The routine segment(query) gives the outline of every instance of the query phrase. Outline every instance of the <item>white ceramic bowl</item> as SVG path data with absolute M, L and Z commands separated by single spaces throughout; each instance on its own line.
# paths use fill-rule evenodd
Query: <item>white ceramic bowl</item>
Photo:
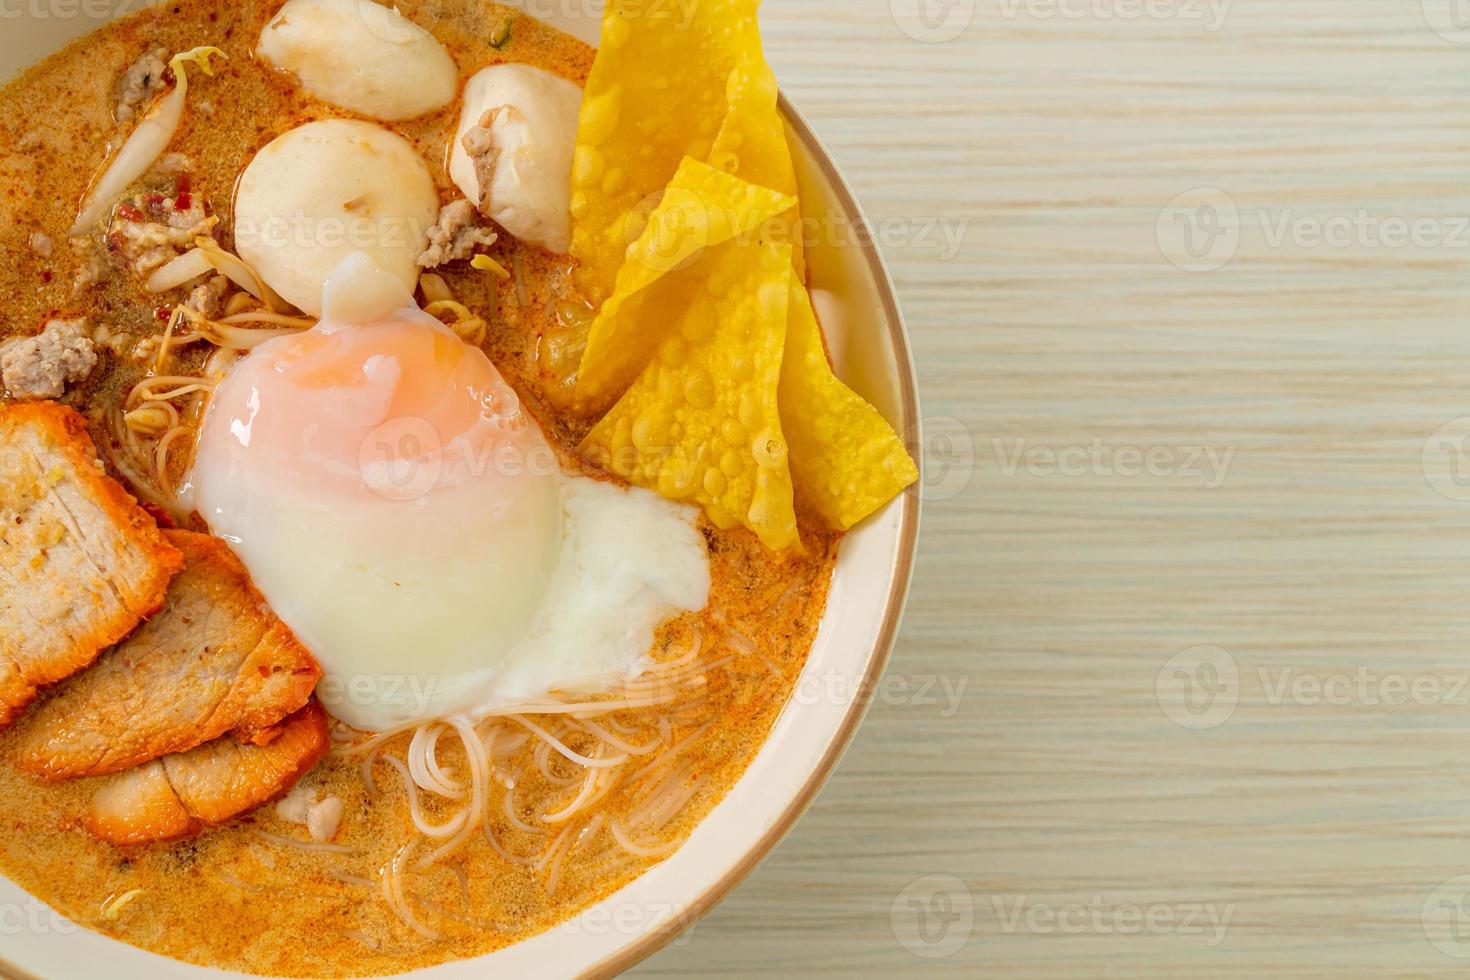
M 500 952 L 415 973 L 431 980 L 477 980 L 487 976 L 598 977 L 615 975 L 675 939 L 740 883 L 791 828 L 829 777 L 855 732 L 892 649 L 909 583 L 918 533 L 919 493 L 915 486 L 843 541 L 825 616 L 795 696 L 746 774 L 675 855 L 613 896 L 569 922 Z M 856 203 L 829 156 L 801 116 L 782 99 L 797 162 L 804 214 L 817 230 L 809 252 L 812 287 L 824 294 L 817 300 L 842 377 L 877 406 L 907 439 L 917 459 L 919 436 L 916 386 L 905 332 L 889 278 Z M 102 963 L 114 980 L 179 980 L 223 975 L 151 954 L 32 912 L 36 900 L 0 877 L 0 920 L 0 976 L 62 978 L 96 977 Z M 0 79 L 100 24 L 94 18 L 22 17 L 5 22 Z M 602 0 L 516 0 L 516 6 L 596 45 Z

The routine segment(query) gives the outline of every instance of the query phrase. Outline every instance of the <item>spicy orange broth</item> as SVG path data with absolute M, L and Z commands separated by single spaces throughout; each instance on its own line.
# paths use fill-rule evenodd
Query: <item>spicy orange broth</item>
M 445 935 L 440 941 L 425 940 L 395 917 L 380 895 L 381 869 L 411 834 L 404 789 L 383 765 L 376 772 L 381 795 L 370 796 L 353 762 L 329 757 L 308 778 L 346 804 L 340 842 L 355 854 L 305 852 L 264 841 L 258 831 L 302 838 L 268 808 L 191 841 L 122 850 L 95 841 L 77 825 L 95 783 L 43 785 L 9 766 L 25 721 L 0 737 L 0 871 L 77 923 L 148 950 L 209 967 L 283 976 L 368 976 L 390 974 L 493 951 L 561 923 L 639 875 L 655 861 L 572 858 L 555 893 L 548 896 L 543 876 L 502 859 L 478 836 L 461 852 L 408 884 L 417 915 Z M 98 286 L 73 296 L 72 282 L 84 258 L 64 237 L 90 178 L 125 132 L 112 119 L 117 78 L 146 49 L 218 45 L 230 56 L 214 78 L 196 75 L 184 124 L 169 149 L 191 157 L 193 189 L 221 219 L 221 244 L 230 248 L 231 196 L 238 175 L 261 145 L 303 122 L 346 114 L 314 102 L 253 59 L 253 44 L 278 3 L 183 0 L 142 11 L 79 40 L 0 89 L 0 337 L 33 333 L 53 314 L 80 315 L 132 340 L 162 333 L 157 307 L 178 297 L 149 297 L 130 273 L 114 267 Z M 710 696 L 699 717 L 682 718 L 674 739 L 713 722 L 694 751 L 708 782 L 675 819 L 669 837 L 684 837 L 748 766 L 793 691 L 825 605 L 838 539 L 802 514 L 808 556 L 770 554 L 747 532 L 702 527 L 710 545 L 713 590 L 708 611 L 665 626 L 656 643 L 674 653 L 684 649 L 696 621 L 713 644 L 726 628 L 755 640 L 758 648 L 710 675 Z M 576 445 L 586 426 L 563 410 L 566 374 L 576 363 L 575 329 L 557 312 L 580 302 L 570 294 L 568 261 L 504 237 L 491 253 L 504 265 L 521 264 L 527 297 L 462 263 L 442 271 L 458 299 L 491 321 L 485 349 L 563 450 Z M 488 2 L 401 0 L 399 9 L 445 42 L 465 77 L 501 61 L 531 63 L 584 84 L 593 50 L 524 15 Z M 99 445 L 104 439 L 102 417 L 147 370 L 125 354 L 104 353 L 102 369 L 64 399 L 90 417 Z M 432 116 L 389 126 L 414 143 L 431 165 L 445 202 L 455 195 L 443 166 L 459 112 L 456 104 Z M 104 915 L 105 902 L 137 888 L 143 891 L 113 918 Z M 43 259 L 28 244 L 38 230 L 56 240 L 55 253 Z M 510 17 L 510 40 L 499 51 L 488 43 Z M 501 839 L 530 853 L 537 841 L 512 835 Z M 445 765 L 464 763 L 446 739 Z M 184 354 L 180 368 L 198 367 L 200 354 Z

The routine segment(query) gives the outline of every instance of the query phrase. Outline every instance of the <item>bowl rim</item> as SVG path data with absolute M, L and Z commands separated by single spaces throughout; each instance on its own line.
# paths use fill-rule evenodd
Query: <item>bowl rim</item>
M 718 879 L 706 886 L 680 919 L 686 926 L 702 919 L 739 886 L 792 830 L 830 779 L 854 739 L 892 655 L 910 589 L 916 559 L 920 525 L 922 476 L 921 425 L 917 378 L 906 326 L 889 270 L 872 236 L 862 235 L 857 243 L 880 301 L 892 348 L 899 397 L 897 426 L 921 471 L 921 479 L 901 495 L 899 533 L 883 620 L 868 657 L 865 672 L 822 758 L 762 838 Z M 808 152 L 807 157 L 826 180 L 835 199 L 854 227 L 869 228 L 865 215 L 845 177 L 805 116 L 781 93 L 778 106 L 789 127 Z M 587 980 L 601 980 L 621 974 L 667 946 L 680 934 L 676 929 L 655 929 L 631 940 L 619 950 L 586 968 L 578 976 Z M 39 980 L 1 956 L 0 977 L 6 980 Z
M 826 751 L 801 788 L 755 846 L 747 851 L 723 876 L 705 888 L 689 906 L 683 920 L 686 926 L 701 920 L 738 887 L 792 830 L 828 782 L 854 739 L 892 655 L 909 594 L 916 560 L 920 525 L 923 459 L 917 375 L 904 319 L 886 263 L 871 236 L 861 236 L 858 244 L 880 299 L 893 350 L 899 391 L 899 430 L 921 471 L 921 478 L 900 496 L 901 513 L 897 552 L 882 624 L 868 659 L 867 669 Z M 779 110 L 828 184 L 835 199 L 855 227 L 869 228 L 866 216 L 828 148 L 783 92 L 779 97 Z M 655 930 L 633 940 L 622 949 L 581 972 L 580 980 L 602 980 L 617 976 L 663 949 L 677 937 L 678 930 Z

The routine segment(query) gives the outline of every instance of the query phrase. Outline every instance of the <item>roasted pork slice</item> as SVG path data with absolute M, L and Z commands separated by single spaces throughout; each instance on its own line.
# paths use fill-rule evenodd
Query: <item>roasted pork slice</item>
M 220 539 L 190 532 L 168 531 L 165 536 L 185 557 L 185 567 L 169 587 L 165 608 L 115 648 L 103 654 L 89 670 L 72 679 L 28 720 L 17 761 L 24 770 L 55 780 L 119 772 L 167 754 L 186 751 L 235 730 L 247 741 L 251 732 L 268 729 L 305 705 L 321 674 L 318 664 L 274 615 L 251 583 L 243 565 Z
M 196 834 L 282 796 L 326 754 L 329 744 L 327 717 L 314 700 L 284 722 L 275 738 L 264 745 L 246 744 L 228 736 L 183 753 L 165 756 L 134 769 L 105 777 L 94 794 L 84 823 L 95 837 L 120 846 L 174 840 Z
M 105 475 L 81 415 L 59 404 L 42 402 L 0 407 L 0 728 L 12 722 L 34 698 L 39 687 L 62 680 L 92 663 L 101 651 L 122 639 L 163 604 L 169 581 L 182 565 L 183 557 L 123 487 Z

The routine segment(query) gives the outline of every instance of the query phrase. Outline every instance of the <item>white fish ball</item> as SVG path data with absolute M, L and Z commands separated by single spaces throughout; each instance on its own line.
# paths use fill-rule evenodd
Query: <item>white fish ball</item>
M 523 64 L 501 64 L 481 70 L 467 83 L 459 128 L 452 149 L 449 174 L 463 193 L 514 237 L 563 255 L 570 250 L 571 171 L 583 91 L 577 85 L 543 70 Z M 489 187 L 482 187 L 476 161 L 464 147 L 464 136 L 479 125 L 486 112 L 498 109 L 488 129 L 489 152 L 482 157 L 490 166 Z
M 289 0 L 261 32 L 258 55 L 270 65 L 293 76 L 311 98 L 357 113 L 386 121 L 409 119 L 440 110 L 453 102 L 458 86 L 458 68 L 444 47 L 434 36 L 393 9 L 368 0 Z
M 428 231 L 437 220 L 439 197 L 427 164 L 405 139 L 377 125 L 361 121 L 329 120 L 306 124 L 280 136 L 257 154 L 240 178 L 235 205 L 235 239 L 238 252 L 280 296 L 310 315 L 321 315 L 323 286 L 329 274 L 346 258 L 359 250 L 412 291 L 419 275 L 417 260 L 426 246 Z

